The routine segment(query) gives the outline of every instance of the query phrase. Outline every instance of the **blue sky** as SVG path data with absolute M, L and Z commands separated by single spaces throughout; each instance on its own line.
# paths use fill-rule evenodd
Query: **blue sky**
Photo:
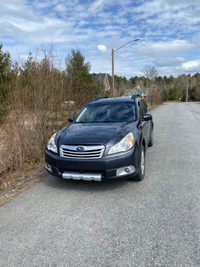
M 9 51 L 13 60 L 23 63 L 30 51 L 40 59 L 43 50 L 49 51 L 52 46 L 55 57 L 55 62 L 57 66 L 63 69 L 65 59 L 72 49 L 79 49 L 86 59 L 91 65 L 91 72 L 97 73 L 102 72 L 111 73 L 111 50 L 117 48 L 133 39 L 139 38 L 139 42 L 132 42 L 115 52 L 115 74 L 129 78 L 136 75 L 143 75 L 142 69 L 146 65 L 153 65 L 157 68 L 159 75 L 171 75 L 175 76 L 185 73 L 189 73 L 193 74 L 200 71 L 200 0 L 194 0 L 108 0 L 69 0 L 9 0 L 0 2 L 0 41 L 3 45 L 3 51 Z

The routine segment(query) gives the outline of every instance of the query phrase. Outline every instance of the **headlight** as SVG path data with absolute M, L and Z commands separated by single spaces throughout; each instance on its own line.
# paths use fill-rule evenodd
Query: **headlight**
M 127 151 L 133 147 L 134 143 L 134 137 L 132 133 L 127 134 L 120 142 L 119 142 L 110 148 L 110 149 L 108 153 L 108 154 L 112 154 L 116 153 L 123 152 Z
M 53 151 L 54 153 L 58 153 L 57 147 L 55 143 L 56 132 L 50 139 L 48 142 L 47 147 L 47 149 Z

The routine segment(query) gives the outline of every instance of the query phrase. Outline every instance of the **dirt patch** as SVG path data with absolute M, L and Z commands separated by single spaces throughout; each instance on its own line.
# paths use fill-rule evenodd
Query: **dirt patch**
M 35 185 L 40 182 L 45 175 L 46 173 L 45 169 L 42 163 L 36 167 L 37 166 L 35 166 L 30 169 L 25 170 L 21 171 L 16 171 L 11 173 L 7 173 L 5 177 L 6 178 L 1 181 L 0 198 L 0 205 L 2 205 L 10 201 L 21 193 L 27 190 Z M 9 176 L 9 179 L 7 179 L 7 176 Z

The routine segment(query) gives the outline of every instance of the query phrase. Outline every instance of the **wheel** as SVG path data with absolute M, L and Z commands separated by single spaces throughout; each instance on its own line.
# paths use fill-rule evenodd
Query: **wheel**
M 154 140 L 154 130 L 152 126 L 150 139 L 148 146 L 150 147 L 153 146 Z
M 142 181 L 144 179 L 145 175 L 145 159 L 146 159 L 145 155 L 145 151 L 144 146 L 142 146 L 140 158 L 140 160 L 139 173 L 135 176 L 137 177 L 135 177 L 137 181 Z

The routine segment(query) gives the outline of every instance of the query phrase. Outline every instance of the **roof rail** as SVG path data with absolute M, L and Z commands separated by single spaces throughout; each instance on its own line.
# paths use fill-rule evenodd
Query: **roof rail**
M 139 97 L 141 98 L 143 97 L 139 94 L 135 94 L 133 95 L 132 95 L 131 99 L 135 100 L 135 99 Z
M 100 96 L 96 97 L 91 101 L 94 102 L 92 101 L 97 101 L 103 98 Z
M 95 101 L 99 101 L 97 100 L 108 98 L 107 96 L 103 97 L 100 96 L 96 97 L 92 100 L 92 102 Z

